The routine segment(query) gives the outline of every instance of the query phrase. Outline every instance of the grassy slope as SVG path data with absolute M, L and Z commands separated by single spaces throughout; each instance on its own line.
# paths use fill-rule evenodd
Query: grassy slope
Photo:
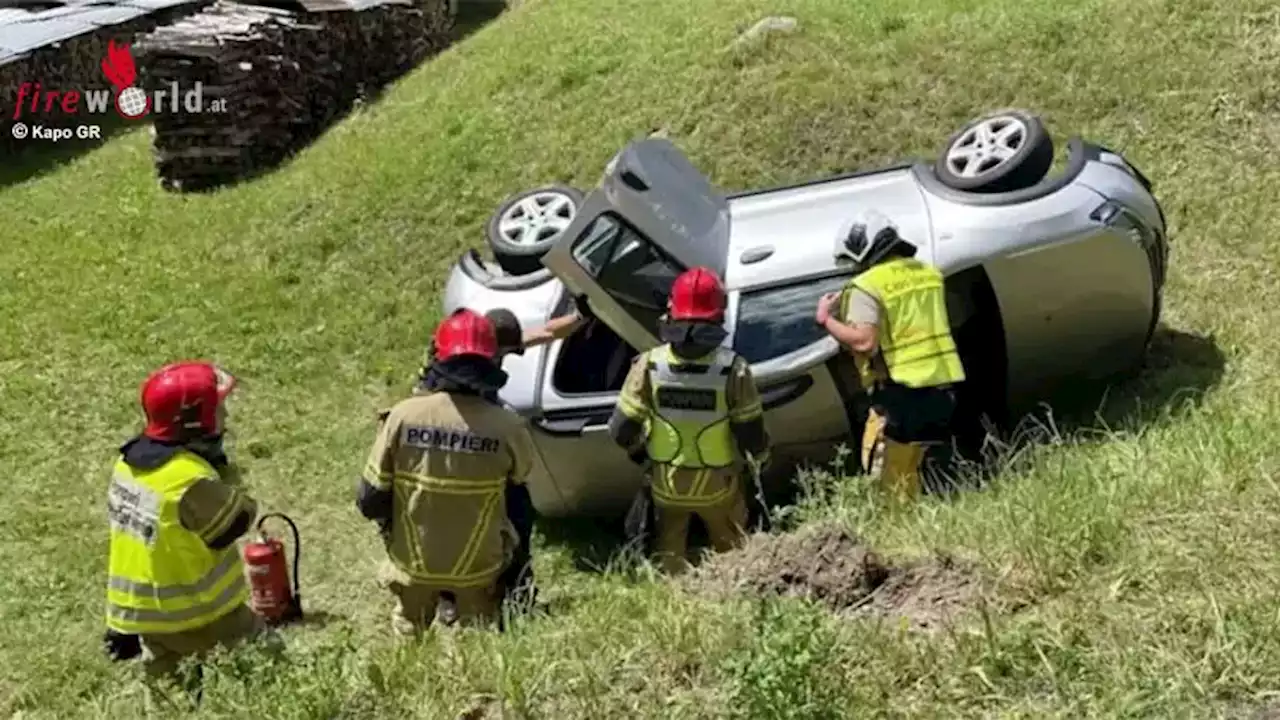
M 306 535 L 304 588 L 309 606 L 331 614 L 327 626 L 292 631 L 294 664 L 270 669 L 248 654 L 215 674 L 204 712 L 275 717 L 451 717 L 486 692 L 535 717 L 723 716 L 732 705 L 755 717 L 1070 715 L 1200 717 L 1251 704 L 1280 685 L 1278 465 L 1280 381 L 1276 379 L 1280 198 L 1280 20 L 1268 0 L 1082 0 L 919 0 L 871 5 L 840 0 L 646 0 L 533 0 L 422 69 L 270 179 L 208 198 L 179 198 L 160 193 L 149 172 L 146 134 L 133 133 L 56 172 L 0 192 L 6 225 L 0 262 L 0 451 L 7 479 L 0 486 L 0 712 L 40 718 L 132 711 L 136 695 L 99 655 L 104 477 L 113 446 L 135 427 L 135 384 L 152 365 L 183 355 L 215 356 L 244 375 L 245 386 L 233 409 L 239 455 L 261 500 L 298 518 Z M 503 193 L 551 179 L 588 185 L 621 142 L 662 124 L 720 184 L 734 188 L 797 179 L 908 155 L 929 155 L 964 118 L 1005 104 L 1038 108 L 1057 131 L 1075 130 L 1122 149 L 1158 182 L 1175 238 L 1166 316 L 1172 326 L 1212 341 L 1226 357 L 1226 373 L 1202 401 L 1169 401 L 1173 389 L 1213 374 L 1176 351 L 1136 391 L 1143 403 L 1111 437 L 1063 438 L 1034 452 L 992 491 L 890 517 L 871 513 L 852 484 L 807 512 L 847 518 L 888 551 L 950 548 L 1019 579 L 1005 589 L 1036 601 L 1019 614 L 930 639 L 828 619 L 799 605 L 760 618 L 744 605 L 700 603 L 657 583 L 575 570 L 568 547 L 548 544 L 538 566 L 563 610 L 504 636 L 465 633 L 450 643 L 399 648 L 386 637 L 387 599 L 372 585 L 376 539 L 350 506 L 349 486 L 373 429 L 369 411 L 402 388 L 434 318 L 443 265 L 481 237 L 482 222 Z M 735 61 L 719 52 L 740 27 L 771 11 L 798 16 L 803 30 Z

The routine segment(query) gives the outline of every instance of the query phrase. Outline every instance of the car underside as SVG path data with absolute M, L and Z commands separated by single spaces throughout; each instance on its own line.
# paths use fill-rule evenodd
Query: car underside
M 881 208 L 946 276 L 948 312 L 968 379 L 959 388 L 955 447 L 975 457 L 990 431 L 1006 428 L 1066 383 L 1108 378 L 1139 365 L 1158 318 L 1167 252 L 1164 219 L 1146 178 L 1116 153 L 1075 139 L 1068 144 L 1067 169 L 1047 177 L 1053 146 L 1031 115 L 1004 113 L 981 119 L 949 140 L 949 149 L 934 165 L 906 164 L 785 187 L 720 195 L 669 142 L 650 140 L 635 142 L 613 158 L 599 187 L 588 195 L 554 186 L 523 193 L 500 207 L 489 227 L 496 265 L 473 251 L 460 258 L 445 293 L 445 308 L 510 308 L 528 328 L 570 310 L 575 296 L 597 316 L 570 337 L 504 361 L 511 380 L 502 393 L 505 402 L 528 417 L 542 461 L 531 484 L 535 504 L 544 515 L 612 514 L 625 506 L 641 482 L 640 471 L 613 445 L 604 429 L 633 357 L 657 343 L 655 327 L 673 277 L 688 266 L 708 266 L 724 277 L 730 294 L 726 343 L 751 363 L 766 406 L 766 421 L 776 449 L 766 485 L 783 490 L 799 463 L 824 463 L 857 444 L 868 403 L 852 361 L 812 320 L 817 299 L 847 282 L 853 271 L 835 260 L 832 250 L 846 219 L 860 204 Z M 991 139 L 1019 127 L 1022 165 L 1001 164 Z

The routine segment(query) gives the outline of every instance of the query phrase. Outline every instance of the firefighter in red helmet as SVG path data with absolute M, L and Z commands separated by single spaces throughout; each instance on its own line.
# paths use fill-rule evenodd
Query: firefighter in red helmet
M 435 332 L 433 360 L 424 367 L 412 396 L 396 404 L 382 421 L 358 483 L 356 502 L 361 514 L 379 525 L 388 555 L 382 582 L 397 599 L 392 628 L 399 634 L 412 634 L 432 624 L 443 600 L 449 603 L 461 622 L 485 622 L 498 619 L 503 590 L 501 578 L 514 557 L 520 540 L 516 527 L 532 517 L 532 505 L 525 482 L 531 470 L 533 449 L 524 420 L 495 402 L 496 392 L 506 381 L 506 374 L 496 365 L 497 339 L 491 323 L 482 315 L 462 309 L 445 319 Z
M 183 362 L 166 366 L 152 373 L 141 387 L 141 402 L 147 423 L 141 434 L 125 443 L 115 464 L 107 502 L 110 532 L 105 645 L 111 658 L 124 661 L 140 654 L 150 678 L 175 678 L 181 659 L 240 642 L 261 628 L 247 605 L 249 594 L 236 541 L 248 531 L 257 513 L 257 504 L 241 487 L 223 448 L 224 402 L 236 384 L 233 376 L 206 362 Z M 197 693 L 198 678 L 191 678 L 187 688 Z
M 665 571 L 677 574 L 686 568 L 687 526 L 694 515 L 702 520 L 715 551 L 731 550 L 745 538 L 748 513 L 744 479 L 753 460 L 760 466 L 768 460 L 769 446 L 759 394 L 748 363 L 731 350 L 721 345 L 727 334 L 723 326 L 727 296 L 719 278 L 708 268 L 693 268 L 675 278 L 666 312 L 659 329 L 662 345 L 638 356 L 629 373 L 609 425 L 613 438 L 637 463 L 652 462 L 651 479 L 646 491 L 653 501 L 657 550 Z

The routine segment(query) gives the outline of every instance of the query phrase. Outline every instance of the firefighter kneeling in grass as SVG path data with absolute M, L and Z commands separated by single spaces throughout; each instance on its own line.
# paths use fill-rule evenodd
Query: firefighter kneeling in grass
M 922 491 L 921 466 L 927 445 L 949 440 L 956 401 L 953 387 L 966 379 L 948 321 L 943 275 L 937 268 L 915 259 L 916 247 L 900 238 L 894 225 L 878 212 L 868 211 L 852 223 L 836 250 L 837 258 L 853 262 L 857 274 L 843 291 L 821 298 L 815 318 L 840 344 L 854 353 L 864 387 L 870 392 L 872 408 L 865 427 L 862 448 L 863 468 L 877 474 L 881 486 L 898 502 L 914 501 Z M 877 462 L 877 448 L 884 454 Z
M 721 345 L 727 333 L 723 327 L 726 295 L 720 280 L 707 268 L 695 268 L 680 275 L 673 284 L 659 335 L 666 344 L 639 355 L 627 377 L 609 426 L 613 438 L 637 462 L 652 461 L 652 478 L 646 492 L 651 493 L 655 514 L 658 553 L 665 571 L 674 574 L 685 571 L 688 523 L 695 514 L 706 526 L 712 547 L 719 552 L 737 547 L 745 537 L 748 515 L 743 478 L 751 458 L 761 465 L 767 462 L 769 449 L 761 402 L 747 361 Z
M 142 434 L 125 444 L 115 465 L 108 497 L 110 536 L 105 645 L 110 658 L 124 661 L 142 654 L 145 673 L 153 680 L 176 679 L 181 660 L 242 641 L 263 628 L 246 604 L 249 594 L 236 541 L 249 529 L 257 511 L 256 503 L 240 488 L 223 449 L 224 400 L 236 384 L 230 375 L 207 363 L 190 362 L 169 365 L 153 373 L 142 386 L 141 401 L 147 422 Z M 199 671 L 185 683 L 198 700 Z
M 413 395 L 394 406 L 383 419 L 358 486 L 357 505 L 363 516 L 378 523 L 389 555 L 382 582 L 397 599 L 392 628 L 405 636 L 431 626 L 443 600 L 449 601 L 463 623 L 497 621 L 504 590 L 503 573 L 512 560 L 519 540 L 511 516 L 521 521 L 534 512 L 525 481 L 531 470 L 533 448 L 522 419 L 496 403 L 495 394 L 507 377 L 494 361 L 498 350 L 494 328 L 486 318 L 468 309 L 450 315 L 435 332 L 433 357 Z

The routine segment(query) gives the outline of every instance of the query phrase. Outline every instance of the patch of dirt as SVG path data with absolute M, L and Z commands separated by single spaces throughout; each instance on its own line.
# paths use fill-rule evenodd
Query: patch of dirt
M 951 558 L 943 556 L 891 569 L 889 578 L 871 594 L 866 603 L 856 608 L 853 613 L 863 616 L 906 620 L 909 626 L 918 630 L 932 630 L 941 628 L 955 620 L 957 615 L 977 606 L 983 598 L 983 585 L 976 571 L 959 563 Z
M 722 599 L 734 596 L 795 597 L 818 600 L 839 613 L 850 616 L 905 620 L 910 628 L 923 630 L 937 628 L 959 613 L 975 605 L 982 597 L 983 585 L 975 569 L 945 556 L 894 565 L 867 547 L 860 539 L 838 524 L 830 523 L 803 528 L 799 532 L 780 535 L 756 534 L 741 549 L 712 556 L 682 579 L 685 588 L 699 595 Z

